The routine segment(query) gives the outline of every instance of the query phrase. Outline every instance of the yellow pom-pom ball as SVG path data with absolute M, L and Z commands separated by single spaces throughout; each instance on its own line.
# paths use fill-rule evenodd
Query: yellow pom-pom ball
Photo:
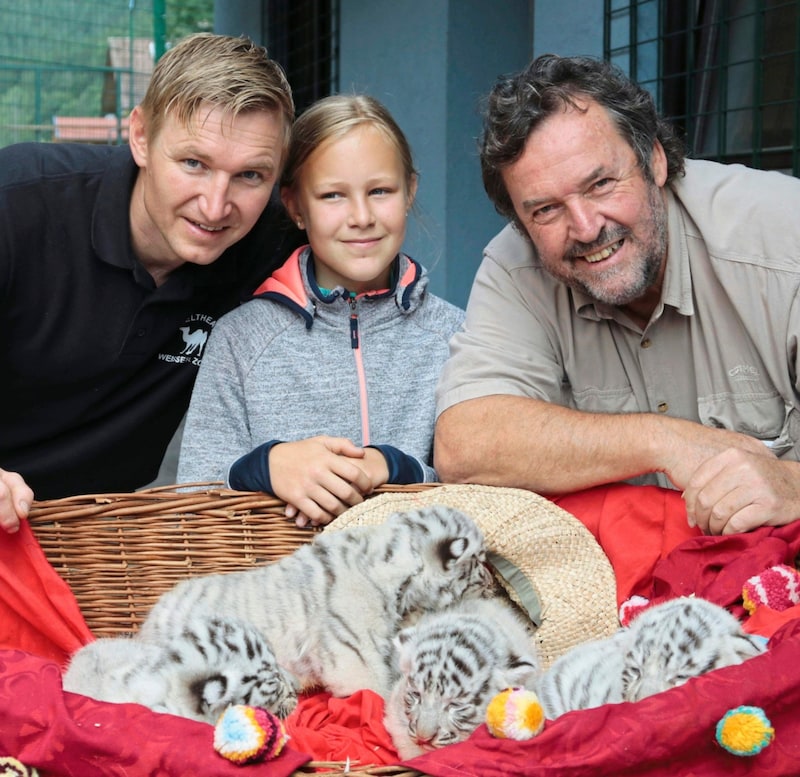
M 770 744 L 774 737 L 775 733 L 771 723 L 761 708 L 749 706 L 740 706 L 727 712 L 719 722 L 716 731 L 716 739 L 723 748 L 734 755 L 743 756 L 754 756 Z
M 536 694 L 532 691 L 522 688 L 511 688 L 503 691 L 495 696 L 489 703 L 486 713 L 486 723 L 489 731 L 494 737 L 520 740 L 527 740 L 539 734 L 544 727 L 545 717 L 542 706 Z

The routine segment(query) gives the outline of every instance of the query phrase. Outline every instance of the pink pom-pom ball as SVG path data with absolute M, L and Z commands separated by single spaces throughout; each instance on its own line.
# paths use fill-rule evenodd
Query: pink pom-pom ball
M 742 594 L 745 609 L 752 615 L 761 605 L 776 611 L 782 611 L 800 603 L 800 573 L 792 567 L 784 564 L 780 564 L 772 567 L 759 574 L 748 579 L 744 585 Z
M 620 623 L 623 627 L 627 627 L 635 617 L 650 606 L 650 601 L 646 598 L 638 595 L 634 595 L 621 604 L 619 610 L 619 619 Z

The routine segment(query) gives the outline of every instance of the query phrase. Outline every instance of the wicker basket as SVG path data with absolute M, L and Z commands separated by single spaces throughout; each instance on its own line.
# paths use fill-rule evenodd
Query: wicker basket
M 130 493 L 85 495 L 33 503 L 29 523 L 48 560 L 72 590 L 89 628 L 97 637 L 136 632 L 157 598 L 181 579 L 208 573 L 244 570 L 280 559 L 312 539 L 316 530 L 298 528 L 284 516 L 285 502 L 261 493 L 230 491 L 215 483 L 190 484 L 196 490 L 177 490 L 175 485 Z M 351 765 L 311 761 L 295 775 L 383 775 L 387 777 L 417 777 L 421 773 L 398 766 Z M 412 486 L 385 486 L 375 492 L 415 491 L 436 486 L 421 484 Z
M 191 484 L 200 490 L 180 491 L 171 486 L 130 493 L 83 495 L 34 503 L 28 520 L 48 560 L 72 590 L 89 628 L 97 636 L 114 636 L 137 631 L 156 599 L 182 579 L 208 573 L 244 570 L 278 560 L 312 539 L 316 530 L 298 528 L 284 516 L 285 502 L 262 493 L 230 491 L 215 483 Z M 416 491 L 436 486 L 422 485 L 381 487 L 375 493 Z

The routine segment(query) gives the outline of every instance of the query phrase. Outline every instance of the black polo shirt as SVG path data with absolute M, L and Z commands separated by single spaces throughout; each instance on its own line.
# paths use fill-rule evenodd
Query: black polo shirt
M 163 453 L 186 409 L 208 333 L 218 318 L 243 300 L 302 240 L 286 217 L 275 195 L 253 231 L 210 266 L 184 265 L 159 288 L 131 253 L 129 202 L 137 170 L 128 148 L 62 144 L 21 144 L 0 149 L 0 467 L 20 472 L 40 499 L 76 494 L 135 489 L 155 478 Z

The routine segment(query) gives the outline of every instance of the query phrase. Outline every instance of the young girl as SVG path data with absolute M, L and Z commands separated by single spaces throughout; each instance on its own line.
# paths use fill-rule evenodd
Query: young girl
M 295 122 L 280 190 L 289 215 L 307 234 L 309 245 L 299 249 L 256 291 L 254 299 L 220 319 L 209 338 L 187 416 L 178 469 L 178 482 L 226 480 L 230 488 L 270 492 L 287 503 L 287 515 L 296 517 L 298 525 L 326 523 L 382 484 L 436 481 L 432 463 L 435 385 L 448 352 L 448 341 L 464 320 L 462 310 L 427 292 L 427 275 L 421 266 L 400 251 L 418 182 L 407 140 L 387 110 L 372 97 L 339 95 L 319 100 Z

